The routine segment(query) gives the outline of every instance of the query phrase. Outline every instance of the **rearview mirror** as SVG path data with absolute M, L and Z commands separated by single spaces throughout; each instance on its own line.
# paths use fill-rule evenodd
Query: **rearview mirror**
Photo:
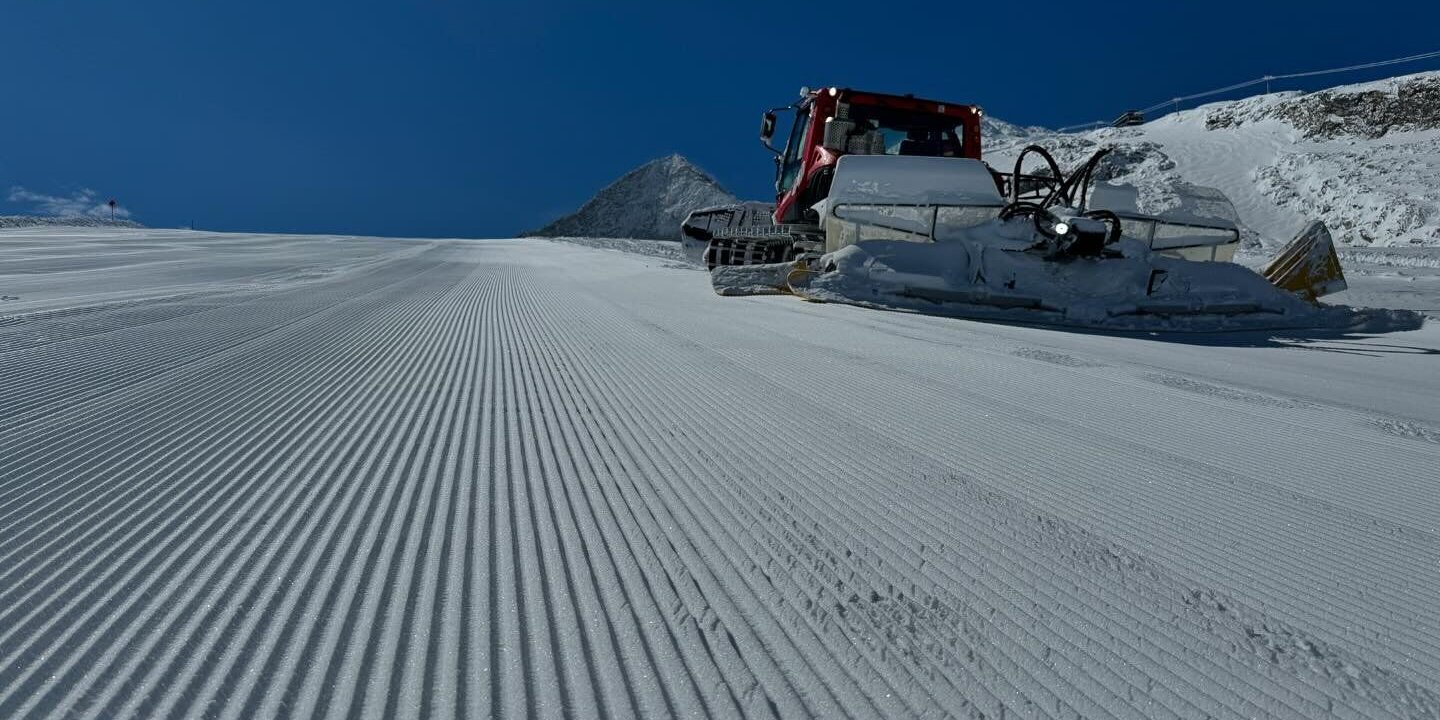
M 760 137 L 765 144 L 769 145 L 775 131 L 776 125 L 776 117 L 773 112 L 767 111 L 762 115 L 762 123 L 760 133 Z

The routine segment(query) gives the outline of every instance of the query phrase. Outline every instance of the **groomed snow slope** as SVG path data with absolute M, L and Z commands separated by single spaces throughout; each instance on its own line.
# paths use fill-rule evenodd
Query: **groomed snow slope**
M 1440 333 L 1433 327 L 1380 337 L 1230 337 L 1195 340 L 1068 333 L 813 304 L 782 297 L 717 298 L 703 275 L 663 260 L 540 240 L 444 242 L 110 230 L 0 232 L 0 717 L 710 717 L 1435 717 L 1440 711 Z

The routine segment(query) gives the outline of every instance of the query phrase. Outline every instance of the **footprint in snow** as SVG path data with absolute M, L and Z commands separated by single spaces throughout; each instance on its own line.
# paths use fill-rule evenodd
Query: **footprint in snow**
M 1372 418 L 1370 424 L 1386 434 L 1398 437 L 1440 444 L 1440 429 L 1435 428 L 1411 422 L 1385 418 Z
M 1271 407 L 1294 408 L 1302 406 L 1298 402 L 1240 390 L 1235 388 L 1214 385 L 1183 377 L 1161 374 L 1149 374 L 1142 376 L 1147 380 L 1168 387 L 1220 399 L 1236 401 Z
M 1037 348 L 1022 347 L 1015 350 L 1010 354 L 1018 357 L 1046 362 L 1067 367 L 1104 367 L 1103 365 L 1066 354 Z

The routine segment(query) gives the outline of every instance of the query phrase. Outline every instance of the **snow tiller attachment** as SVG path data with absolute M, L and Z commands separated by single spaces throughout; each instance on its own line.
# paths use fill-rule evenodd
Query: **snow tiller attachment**
M 1095 171 L 1108 151 L 1102 149 L 1067 175 L 1045 149 L 1032 145 L 1020 153 L 1010 174 L 994 171 L 978 158 L 978 108 L 832 89 L 807 93 L 795 107 L 797 119 L 785 152 L 777 160 L 779 201 L 772 207 L 753 204 L 693 212 L 683 228 L 688 252 L 712 269 L 712 282 L 720 294 L 791 293 L 809 299 L 988 319 L 1111 328 L 1192 330 L 1293 327 L 1313 323 L 1319 310 L 1313 300 L 1346 286 L 1325 226 L 1311 225 L 1261 275 L 1232 262 L 1240 243 L 1238 227 L 1226 220 L 1182 214 L 1150 215 L 1138 211 L 1133 188 L 1094 183 Z M 1038 172 L 1024 173 L 1024 162 L 1033 156 L 1045 164 Z M 774 115 L 767 113 L 761 137 L 768 143 Z

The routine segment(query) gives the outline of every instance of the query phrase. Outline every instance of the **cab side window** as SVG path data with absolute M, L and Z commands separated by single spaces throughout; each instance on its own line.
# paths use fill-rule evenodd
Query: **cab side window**
M 789 191 L 794 185 L 799 175 L 804 159 L 804 148 L 806 132 L 810 122 L 810 107 L 805 107 L 796 111 L 796 116 L 788 139 L 777 185 L 778 192 L 782 194 Z

